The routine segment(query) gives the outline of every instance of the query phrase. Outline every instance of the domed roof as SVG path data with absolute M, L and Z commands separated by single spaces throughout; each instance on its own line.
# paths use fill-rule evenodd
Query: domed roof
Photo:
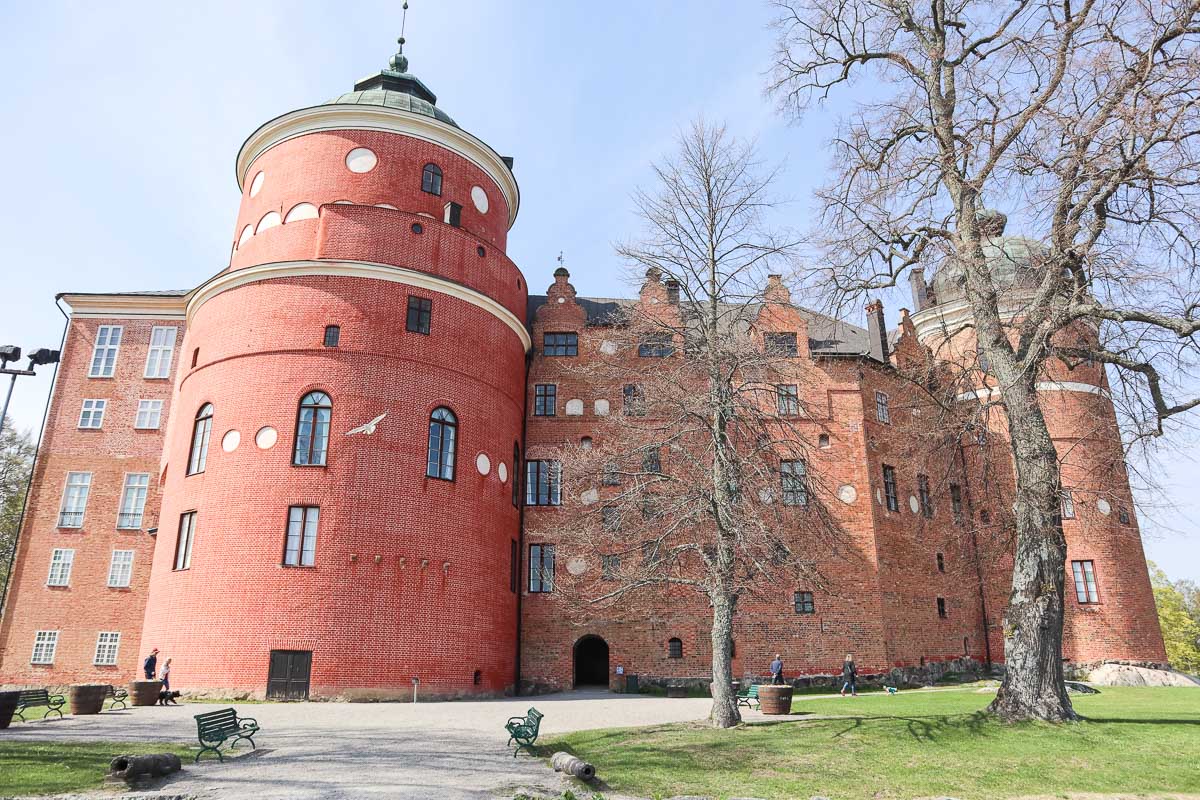
M 379 88 L 348 92 L 328 101 L 324 105 L 354 104 L 387 107 L 434 118 L 444 123 L 458 127 L 457 123 L 446 113 L 427 100 L 405 91 Z M 408 76 L 415 80 L 415 76 Z
M 997 211 L 985 210 L 979 213 L 978 218 L 984 236 L 981 245 L 995 287 L 999 290 L 1037 287 L 1043 274 L 1041 264 L 1048 249 L 1041 242 L 1024 237 L 1003 235 L 1007 220 L 1005 215 Z M 931 287 L 936 303 L 942 303 L 962 298 L 964 294 L 965 272 L 958 262 L 949 262 L 938 270 L 931 280 Z

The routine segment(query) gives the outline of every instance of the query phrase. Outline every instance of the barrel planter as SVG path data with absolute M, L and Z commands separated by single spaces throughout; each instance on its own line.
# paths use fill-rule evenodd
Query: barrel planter
M 162 684 L 160 680 L 139 680 L 128 683 L 128 691 L 133 706 L 149 706 L 157 703 Z
M 759 685 L 758 690 L 758 696 L 761 712 L 765 715 L 783 715 L 791 713 L 793 690 L 792 686 L 782 685 Z
M 19 691 L 6 691 L 0 693 L 0 729 L 8 728 L 19 700 Z
M 77 684 L 71 686 L 68 693 L 71 715 L 87 715 L 100 713 L 106 696 L 107 686 L 95 684 Z

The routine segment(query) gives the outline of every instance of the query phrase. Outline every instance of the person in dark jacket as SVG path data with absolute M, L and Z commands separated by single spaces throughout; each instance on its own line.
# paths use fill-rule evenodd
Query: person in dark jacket
M 157 655 L 159 650 L 155 647 L 143 662 L 143 670 L 146 680 L 154 680 L 157 673 Z
M 856 687 L 857 671 L 852 654 L 847 653 L 844 661 L 842 670 L 843 686 L 840 692 L 841 696 L 845 696 L 847 688 L 849 688 L 852 696 L 857 696 Z
M 774 659 L 770 665 L 770 670 L 772 677 L 772 685 L 781 685 L 784 683 L 783 676 L 783 664 L 780 654 L 776 654 Z

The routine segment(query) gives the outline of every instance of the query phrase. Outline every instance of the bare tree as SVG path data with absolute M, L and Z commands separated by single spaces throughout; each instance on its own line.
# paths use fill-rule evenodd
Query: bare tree
M 1162 434 L 1163 421 L 1200 403 L 1180 381 L 1196 359 L 1196 287 L 1200 114 L 1200 1 L 1018 0 L 1003 4 L 966 0 L 935 0 L 922 6 L 888 0 L 778 0 L 774 93 L 796 115 L 868 75 L 875 81 L 853 97 L 856 106 L 832 143 L 833 174 L 820 193 L 826 281 L 838 295 L 856 294 L 896 284 L 905 273 L 934 264 L 954 277 L 942 289 L 962 295 L 980 352 L 995 381 L 994 401 L 1005 417 L 1017 480 L 1013 513 L 1016 541 L 1012 591 L 1005 622 L 1006 676 L 992 709 L 1005 719 L 1071 720 L 1075 716 L 1063 685 L 1061 657 L 1065 544 L 1061 526 L 1059 459 L 1038 399 L 1037 384 L 1052 370 L 1091 359 L 1110 366 L 1135 436 Z M 985 205 L 1008 207 L 1043 245 L 1017 274 L 997 273 L 986 251 L 997 224 L 997 215 L 982 213 Z
M 15 429 L 7 420 L 0 432 L 0 602 L 2 602 L 7 590 L 10 568 L 15 555 L 26 492 L 36 449 L 28 434 Z
M 804 456 L 808 436 L 779 416 L 778 376 L 816 368 L 797 357 L 797 334 L 772 337 L 778 317 L 797 314 L 779 275 L 768 275 L 774 262 L 788 255 L 792 245 L 764 228 L 761 217 L 771 206 L 771 175 L 761 176 L 752 148 L 729 137 L 723 128 L 698 123 L 680 137 L 676 155 L 655 167 L 658 189 L 635 197 L 646 231 L 640 242 L 620 245 L 618 251 L 644 279 L 639 301 L 626 304 L 606 325 L 589 333 L 600 356 L 577 368 L 591 385 L 609 386 L 623 404 L 599 424 L 586 446 L 571 444 L 560 449 L 562 504 L 574 512 L 539 518 L 540 531 L 559 542 L 563 551 L 588 556 L 603 569 L 560 580 L 554 589 L 579 602 L 592 617 L 606 609 L 654 609 L 683 593 L 699 594 L 712 605 L 712 724 L 729 728 L 741 720 L 731 686 L 732 631 L 738 600 L 765 592 L 773 582 L 816 580 L 812 556 L 830 523 L 820 504 L 827 494 L 807 479 Z M 789 318 L 782 330 L 804 329 Z

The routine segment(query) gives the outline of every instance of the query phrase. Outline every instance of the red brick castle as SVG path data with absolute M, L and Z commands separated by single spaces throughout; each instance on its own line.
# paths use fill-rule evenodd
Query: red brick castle
M 562 268 L 545 296 L 533 296 L 504 248 L 520 202 L 512 161 L 457 125 L 398 53 L 386 68 L 336 99 L 272 119 L 250 135 L 236 158 L 241 199 L 228 267 L 190 291 L 62 295 L 71 316 L 0 628 L 0 683 L 43 685 L 130 680 L 152 646 L 171 659 L 179 688 L 286 697 L 397 697 L 489 694 L 609 681 L 619 667 L 650 680 L 703 678 L 710 666 L 707 607 L 671 602 L 643 621 L 567 619 L 554 593 L 554 572 L 599 569 L 535 535 L 540 517 L 564 512 L 546 479 L 550 449 L 591 436 L 598 418 L 620 411 L 620 388 L 586 384 L 568 368 L 604 348 L 608 312 L 622 303 L 679 303 L 670 286 L 650 277 L 637 300 L 579 298 Z M 848 547 L 824 566 L 827 587 L 778 586 L 777 597 L 747 603 L 736 618 L 735 674 L 760 674 L 773 652 L 782 653 L 790 675 L 828 674 L 852 651 L 863 672 L 1003 661 L 1001 623 L 1009 586 L 1004 493 L 1012 474 L 984 474 L 983 450 L 1006 454 L 1002 425 L 972 451 L 914 457 L 913 446 L 936 417 L 895 367 L 906 357 L 975 358 L 952 270 L 914 282 L 915 312 L 889 337 L 877 303 L 864 330 L 794 306 L 781 284 L 765 286 L 763 327 L 797 336 L 792 396 L 817 413 L 799 421 L 813 431 L 809 474 L 820 474 Z M 1160 663 L 1165 659 L 1104 369 L 1093 365 L 1064 366 L 1043 383 L 1043 403 L 1064 460 L 1064 526 L 1070 546 L 1065 657 L 1078 664 L 1112 660 Z M 991 241 L 998 275 L 1016 294 L 1035 243 L 1005 235 L 998 222 Z M 985 367 L 967 400 L 990 393 Z

